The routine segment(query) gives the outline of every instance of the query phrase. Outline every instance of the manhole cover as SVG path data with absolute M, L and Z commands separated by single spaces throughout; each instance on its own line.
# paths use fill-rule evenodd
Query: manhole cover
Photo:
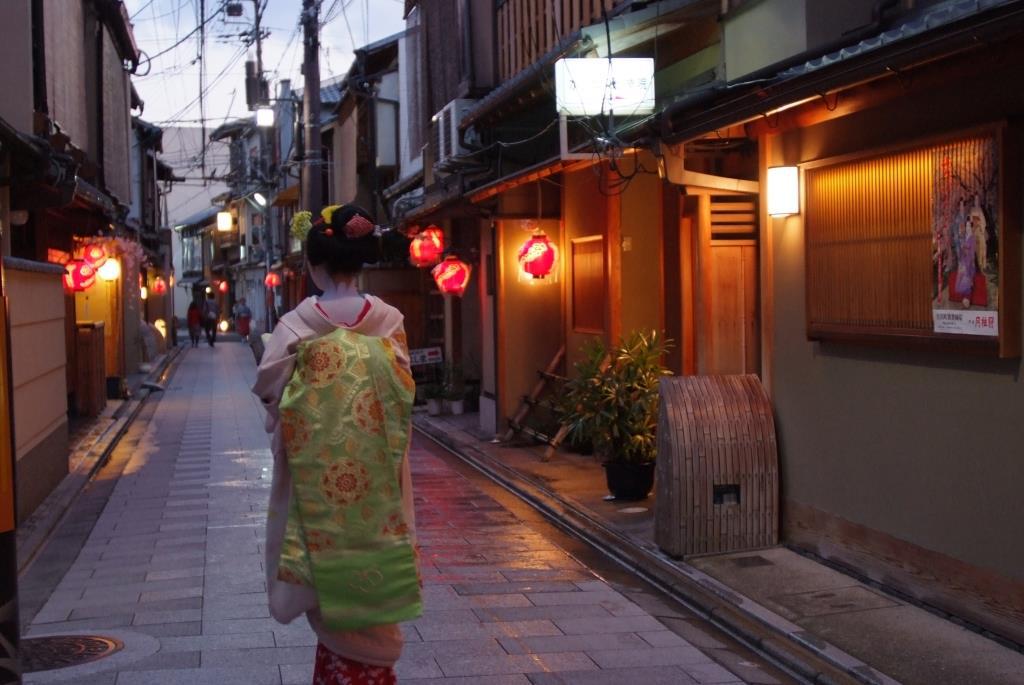
M 98 636 L 63 635 L 59 636 L 21 639 L 20 644 L 20 657 L 23 672 L 27 673 L 57 669 L 88 663 L 116 653 L 123 648 L 123 643 L 116 639 Z
M 772 566 L 774 563 L 759 555 L 753 555 L 736 558 L 732 560 L 734 564 L 742 568 L 758 567 L 765 566 Z

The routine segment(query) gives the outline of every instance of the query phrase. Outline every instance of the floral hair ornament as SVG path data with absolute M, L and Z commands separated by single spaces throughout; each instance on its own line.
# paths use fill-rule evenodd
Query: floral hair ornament
M 312 221 L 312 214 L 308 211 L 299 211 L 291 218 L 290 231 L 291 236 L 300 241 L 304 242 L 313 226 Z

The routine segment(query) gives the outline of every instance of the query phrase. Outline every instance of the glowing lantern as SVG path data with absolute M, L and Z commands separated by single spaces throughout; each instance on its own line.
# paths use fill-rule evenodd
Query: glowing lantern
M 461 297 L 464 293 L 468 285 L 471 273 L 471 267 L 454 255 L 450 255 L 443 261 L 434 267 L 431 272 L 440 291 L 445 294 L 451 294 Z
M 218 325 L 219 330 L 222 332 L 227 332 L 229 327 L 228 321 L 226 320 L 221 320 Z
M 90 265 L 83 260 L 72 260 L 65 267 L 64 284 L 66 289 L 70 292 L 80 292 L 86 290 L 94 284 L 96 280 L 96 270 Z
M 100 278 L 108 282 L 117 280 L 121 274 L 121 267 L 119 261 L 114 258 L 109 258 L 96 270 Z
M 220 282 L 218 285 L 218 289 L 220 293 L 227 293 L 229 289 L 229 283 L 225 280 Z
M 165 340 L 167 337 L 167 325 L 165 319 L 156 319 L 153 324 L 153 325 Z
M 518 255 L 518 261 L 523 273 L 534 279 L 542 279 L 551 274 L 557 262 L 557 248 L 543 232 L 539 232 L 529 239 L 520 249 Z
M 431 225 L 414 238 L 410 245 L 410 260 L 413 265 L 419 267 L 426 267 L 437 263 L 444 251 L 444 233 L 439 227 Z
M 164 295 L 167 290 L 167 282 L 161 277 L 157 277 L 154 281 L 152 287 L 153 293 L 157 295 Z
M 103 245 L 97 243 L 93 243 L 84 248 L 83 255 L 83 261 L 89 265 L 94 269 L 100 268 L 109 258 L 107 253 Z
M 278 287 L 282 284 L 282 279 L 280 275 L 276 272 L 271 271 L 265 276 L 264 283 L 267 288 L 271 288 Z
M 143 287 L 140 287 L 140 298 L 144 301 L 148 299 L 148 290 L 145 286 L 141 286 Z

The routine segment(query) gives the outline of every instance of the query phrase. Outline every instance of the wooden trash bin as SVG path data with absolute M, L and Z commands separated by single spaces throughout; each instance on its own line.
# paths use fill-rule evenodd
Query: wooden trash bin
M 777 446 L 771 404 L 757 375 L 674 377 L 662 379 L 660 389 L 655 517 L 655 541 L 661 549 L 673 557 L 740 551 L 777 545 L 779 510 Z
M 75 408 L 78 416 L 89 417 L 98 416 L 106 406 L 107 395 L 104 336 L 104 321 L 86 322 L 79 321 L 76 328 L 76 363 Z

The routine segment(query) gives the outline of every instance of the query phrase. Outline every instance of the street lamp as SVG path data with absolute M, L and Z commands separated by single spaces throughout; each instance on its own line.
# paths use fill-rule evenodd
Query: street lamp
M 266 106 L 260 106 L 256 108 L 256 123 L 258 127 L 265 128 L 269 128 L 274 126 L 275 117 L 273 108 Z
M 266 197 L 258 191 L 253 194 L 253 198 L 257 204 L 261 207 L 266 207 L 267 203 Z

